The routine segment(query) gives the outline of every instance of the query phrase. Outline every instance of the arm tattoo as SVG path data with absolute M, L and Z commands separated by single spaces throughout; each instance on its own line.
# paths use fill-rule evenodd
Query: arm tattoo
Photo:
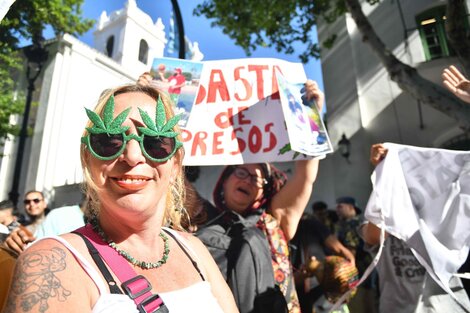
M 55 274 L 66 269 L 66 255 L 63 249 L 55 247 L 50 250 L 39 250 L 28 254 L 18 262 L 15 275 L 16 280 L 12 283 L 8 302 L 5 313 L 12 312 L 29 312 L 37 305 L 41 313 L 46 312 L 49 307 L 48 302 L 49 298 L 56 298 L 61 302 L 66 301 L 67 297 L 71 295 L 71 292 L 63 287 L 61 281 Z

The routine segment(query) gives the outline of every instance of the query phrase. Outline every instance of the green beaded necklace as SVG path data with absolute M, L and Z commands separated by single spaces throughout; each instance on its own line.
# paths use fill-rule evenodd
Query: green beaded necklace
M 128 252 L 120 249 L 115 242 L 107 238 L 104 232 L 101 228 L 97 219 L 92 219 L 90 222 L 92 226 L 94 231 L 98 233 L 102 240 L 107 243 L 112 248 L 132 264 L 143 269 L 152 269 L 160 267 L 167 262 L 169 255 L 170 250 L 169 245 L 169 238 L 162 230 L 159 235 L 163 240 L 164 244 L 164 249 L 162 258 L 156 262 L 148 262 L 140 261 L 131 256 Z

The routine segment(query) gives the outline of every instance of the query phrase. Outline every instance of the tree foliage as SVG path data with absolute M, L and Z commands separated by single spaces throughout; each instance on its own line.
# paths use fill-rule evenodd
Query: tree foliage
M 319 57 L 320 48 L 311 32 L 319 19 L 331 23 L 348 11 L 356 23 L 364 41 L 374 52 L 387 70 L 392 80 L 418 100 L 454 118 L 463 129 L 470 131 L 470 106 L 457 99 L 444 89 L 420 76 L 416 69 L 402 62 L 389 50 L 376 33 L 364 14 L 359 0 L 272 0 L 266 1 L 240 0 L 235 2 L 230 0 L 206 0 L 193 11 L 197 15 L 203 15 L 212 20 L 212 26 L 220 26 L 225 34 L 229 35 L 240 46 L 245 50 L 248 55 L 259 46 L 275 47 L 277 51 L 291 54 L 295 52 L 294 45 L 298 41 L 307 46 L 299 55 L 301 61 L 305 63 L 312 57 Z M 446 27 L 450 43 L 459 57 L 468 74 L 470 74 L 470 41 L 464 27 L 465 0 L 449 0 L 447 6 L 447 18 Z M 332 46 L 336 37 L 334 34 L 323 43 L 321 48 L 328 48 Z M 365 0 L 370 4 L 376 4 L 381 0 Z
M 94 21 L 82 17 L 81 6 L 84 0 L 19 0 L 14 2 L 7 14 L 0 24 L 0 146 L 7 134 L 17 135 L 19 127 L 9 124 L 11 114 L 19 114 L 23 112 L 24 106 L 24 98 L 19 95 L 14 95 L 15 85 L 15 81 L 13 80 L 14 72 L 22 69 L 22 60 L 20 50 L 20 44 L 27 42 L 31 42 L 36 45 L 43 37 L 43 33 L 46 27 L 50 27 L 57 36 L 66 33 L 77 35 L 85 32 L 93 26 Z
M 17 48 L 21 38 L 26 40 L 41 37 L 46 26 L 50 26 L 57 36 L 66 33 L 76 35 L 84 33 L 93 26 L 94 21 L 82 18 L 82 13 L 81 6 L 84 0 L 19 0 L 14 2 L 4 19 L 0 25 L 0 42 L 7 44 L 8 46 Z
M 299 56 L 303 63 L 307 63 L 310 58 L 319 58 L 320 46 L 312 39 L 316 37 L 312 31 L 319 17 L 329 22 L 333 22 L 339 16 L 343 15 L 346 11 L 344 0 L 274 0 L 264 1 L 242 0 L 237 1 L 225 0 L 209 0 L 202 3 L 195 8 L 194 13 L 199 16 L 203 15 L 212 20 L 211 25 L 221 27 L 223 32 L 235 40 L 236 44 L 243 48 L 248 55 L 258 47 L 273 47 L 279 52 L 290 54 L 295 53 L 295 43 L 300 42 L 307 46 Z M 375 3 L 375 0 L 369 0 L 369 2 Z

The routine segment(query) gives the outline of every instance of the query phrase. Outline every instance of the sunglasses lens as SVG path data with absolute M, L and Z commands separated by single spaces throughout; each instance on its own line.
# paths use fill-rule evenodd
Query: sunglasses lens
M 155 159 L 165 159 L 174 151 L 175 147 L 175 139 L 166 137 L 158 137 L 144 136 L 143 141 L 143 145 L 145 150 L 149 156 Z
M 40 199 L 39 199 L 35 198 L 37 199 L 33 199 L 29 200 L 31 199 L 26 199 L 22 202 L 24 202 L 24 204 L 29 204 L 31 202 L 35 202 L 33 203 L 37 204 L 42 200 Z
M 110 157 L 118 153 L 123 145 L 123 138 L 122 134 L 113 135 L 103 134 L 90 134 L 90 145 L 94 152 L 98 155 L 102 157 Z

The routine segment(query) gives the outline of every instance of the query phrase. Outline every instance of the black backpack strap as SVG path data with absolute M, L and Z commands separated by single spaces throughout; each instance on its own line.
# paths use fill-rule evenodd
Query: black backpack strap
M 88 249 L 91 256 L 102 274 L 108 285 L 112 294 L 123 294 L 122 290 L 118 287 L 118 285 L 109 271 L 107 267 L 101 257 L 99 253 L 96 249 L 86 237 L 82 234 L 74 231 L 73 233 L 79 235 L 84 241 Z
M 205 281 L 205 279 L 202 273 L 199 268 L 197 263 L 191 256 L 187 251 L 186 249 L 179 241 L 172 232 L 162 228 L 165 232 L 166 234 L 170 235 L 182 250 L 186 255 L 192 263 L 196 270 L 199 274 L 203 281 Z

